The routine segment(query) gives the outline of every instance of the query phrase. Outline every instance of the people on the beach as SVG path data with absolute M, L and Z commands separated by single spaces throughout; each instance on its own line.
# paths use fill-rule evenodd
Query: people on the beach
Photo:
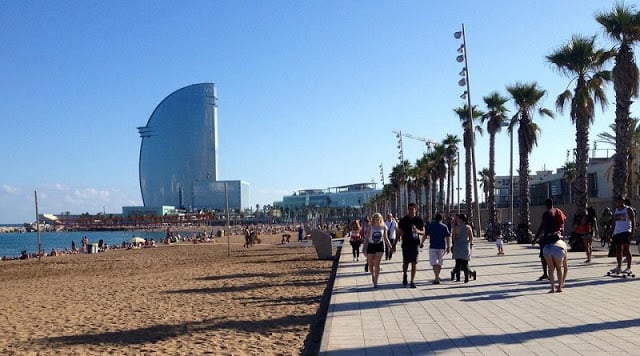
M 376 212 L 372 217 L 372 220 L 367 234 L 364 239 L 363 250 L 366 250 L 368 267 L 371 274 L 373 287 L 377 289 L 380 270 L 380 264 L 385 248 L 390 248 L 390 242 L 388 238 L 388 230 L 381 214 Z
M 616 199 L 617 204 L 613 216 L 613 242 L 616 254 L 617 267 L 611 270 L 612 273 L 631 273 L 631 267 L 632 257 L 630 251 L 630 242 L 635 234 L 635 211 L 627 205 L 623 196 L 618 196 Z M 621 270 L 622 264 L 622 258 L 623 254 L 626 258 L 627 268 L 623 271 Z
M 395 242 L 397 226 L 397 222 L 392 213 L 388 212 L 385 224 L 387 226 L 388 234 L 388 238 L 392 247 Z M 390 246 L 385 248 L 385 260 L 391 260 L 393 254 Z
M 541 222 L 534 239 L 532 245 L 537 241 L 540 247 L 539 258 L 540 256 L 543 273 L 538 279 L 538 281 L 549 279 L 548 268 L 548 263 L 544 256 L 544 249 L 545 245 L 554 243 L 561 239 L 564 229 L 564 225 L 566 221 L 566 215 L 558 208 L 554 208 L 552 198 L 547 198 L 544 203 L 546 209 L 542 216 Z
M 452 275 L 456 281 L 460 281 L 460 275 L 461 269 L 464 273 L 464 283 L 469 282 L 469 276 L 472 275 L 476 280 L 476 272 L 469 269 L 469 261 L 471 254 L 471 249 L 473 245 L 473 233 L 471 228 L 468 224 L 468 217 L 464 214 L 458 214 L 456 217 L 456 225 L 452 232 L 452 254 L 455 261 L 455 266 L 452 272 Z
M 444 260 L 444 256 L 450 252 L 450 229 L 442 221 L 443 217 L 440 213 L 436 213 L 434 221 L 433 221 L 427 226 L 425 235 L 424 235 L 420 244 L 420 248 L 424 248 L 424 242 L 428 235 L 430 240 L 429 253 L 429 260 L 433 270 L 435 278 L 434 279 L 433 284 L 440 284 L 440 274 Z
M 395 247 L 400 239 L 402 240 L 402 245 L 403 263 L 402 267 L 403 273 L 403 277 L 402 284 L 405 285 L 409 284 L 410 288 L 417 288 L 414 282 L 415 278 L 420 242 L 420 235 L 424 235 L 424 221 L 417 214 L 417 206 L 414 202 L 408 204 L 408 213 L 399 221 L 396 241 L 395 241 L 392 252 L 395 251 Z M 411 264 L 411 273 L 410 284 L 407 279 L 407 273 L 409 264 Z
M 358 220 L 354 220 L 351 224 L 351 228 L 349 234 L 349 241 L 351 245 L 352 249 L 353 261 L 359 261 L 360 247 L 362 242 L 361 229 L 360 224 Z
M 89 252 L 88 247 L 89 241 L 87 236 L 83 236 L 81 240 L 81 252 L 83 253 L 87 253 Z

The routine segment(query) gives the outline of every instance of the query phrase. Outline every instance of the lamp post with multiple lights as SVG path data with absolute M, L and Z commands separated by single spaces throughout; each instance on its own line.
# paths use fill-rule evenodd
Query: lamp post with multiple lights
M 469 135 L 469 143 L 471 147 L 472 154 L 474 151 L 474 146 L 475 144 L 472 121 L 473 123 L 473 110 L 471 104 L 468 58 L 468 51 L 466 41 L 465 27 L 463 23 L 462 26 L 461 31 L 456 31 L 453 36 L 457 39 L 462 39 L 462 42 L 458 50 L 459 55 L 455 59 L 460 63 L 464 62 L 464 66 L 460 73 L 461 78 L 458 82 L 459 85 L 467 88 L 460 97 L 467 100 L 468 116 L 468 123 L 471 125 Z M 475 227 L 476 236 L 480 236 L 481 224 L 479 209 L 476 166 L 474 153 L 472 158 L 473 166 L 473 196 L 474 203 L 473 210 L 474 220 L 472 223 Z M 468 207 L 472 202 L 467 201 Z
M 399 159 L 402 166 L 402 173 L 403 177 L 399 187 L 399 206 L 396 206 L 396 210 L 400 216 L 404 216 L 403 213 L 405 208 L 406 202 L 405 196 L 406 188 L 407 170 L 405 166 L 404 154 L 403 149 L 403 139 L 402 133 L 403 132 L 399 131 L 395 134 L 398 141 L 397 147 L 399 151 Z

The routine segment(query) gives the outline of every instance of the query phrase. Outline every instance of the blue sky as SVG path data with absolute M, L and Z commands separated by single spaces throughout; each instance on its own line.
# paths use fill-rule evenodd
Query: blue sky
M 452 34 L 466 24 L 472 102 L 482 108 L 482 97 L 495 89 L 506 95 L 505 84 L 535 81 L 548 92 L 542 105 L 553 109 L 555 99 L 570 83 L 545 62 L 544 57 L 575 34 L 596 35 L 604 48 L 612 45 L 593 18 L 596 12 L 611 9 L 613 2 L 598 0 L 539 1 L 186 1 L 10 1 L 0 2 L 0 123 L 0 224 L 29 222 L 35 219 L 33 192 L 38 191 L 40 213 L 119 213 L 122 206 L 142 204 L 138 178 L 139 138 L 136 127 L 145 125 L 154 108 L 171 92 L 192 83 L 215 82 L 219 92 L 219 179 L 241 179 L 251 183 L 252 204 L 269 204 L 301 188 L 322 188 L 360 182 L 380 182 L 379 164 L 387 175 L 398 160 L 394 129 L 439 141 L 449 134 L 462 135 L 460 123 L 452 109 L 464 105 L 458 83 L 461 66 L 455 59 L 460 42 Z M 566 151 L 575 147 L 574 130 L 566 113 L 553 119 L 536 118 L 543 133 L 531 157 L 532 170 L 554 169 L 565 163 Z M 591 133 L 606 131 L 614 118 L 614 95 L 610 85 L 608 110 L 598 112 Z M 497 138 L 498 175 L 508 175 L 509 140 L 505 132 Z M 405 138 L 405 157 L 414 163 L 425 150 L 421 142 Z M 488 166 L 488 138 L 484 136 L 477 141 L 478 169 Z

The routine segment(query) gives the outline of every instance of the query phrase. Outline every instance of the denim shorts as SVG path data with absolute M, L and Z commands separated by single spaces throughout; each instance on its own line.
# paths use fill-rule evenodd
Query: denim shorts
M 566 253 L 564 249 L 556 245 L 552 244 L 549 244 L 544 246 L 543 251 L 543 256 L 546 258 L 552 258 L 555 260 L 559 260 L 557 259 L 563 260 L 566 255 Z

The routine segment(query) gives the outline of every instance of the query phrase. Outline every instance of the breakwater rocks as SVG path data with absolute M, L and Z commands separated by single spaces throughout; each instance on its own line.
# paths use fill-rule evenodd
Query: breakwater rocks
M 0 233 L 22 233 L 26 232 L 26 229 L 24 227 L 18 226 L 10 226 L 6 227 L 0 227 Z

